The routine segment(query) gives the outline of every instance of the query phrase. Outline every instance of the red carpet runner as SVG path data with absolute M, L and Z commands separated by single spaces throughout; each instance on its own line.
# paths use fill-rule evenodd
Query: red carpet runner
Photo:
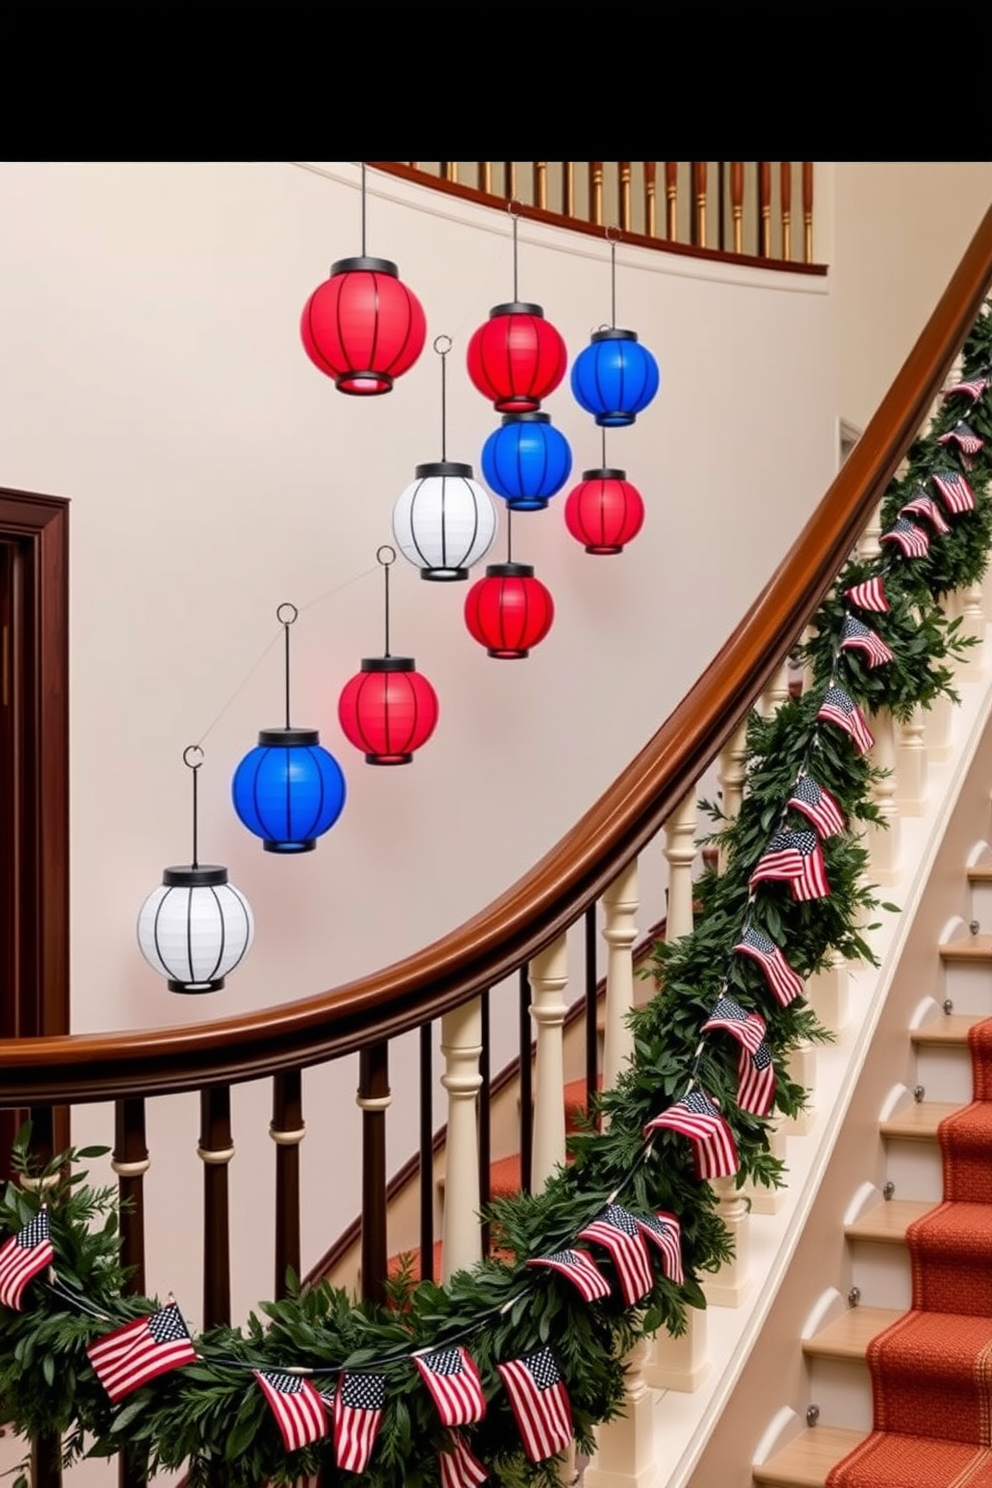
M 870 1343 L 866 1354 L 873 1385 L 873 1431 L 827 1477 L 828 1488 L 992 1488 L 992 1018 L 970 1030 L 974 1101 L 942 1122 L 939 1131 L 943 1165 L 943 1202 L 911 1226 L 906 1236 L 912 1264 L 912 1309 Z

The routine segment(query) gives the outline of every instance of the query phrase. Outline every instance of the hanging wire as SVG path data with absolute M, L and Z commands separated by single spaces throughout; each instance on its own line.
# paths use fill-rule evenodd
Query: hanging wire
M 390 655 L 390 568 L 397 555 L 395 549 L 389 544 L 380 546 L 376 554 L 377 562 L 383 567 L 384 583 L 384 655 L 387 659 Z
M 366 257 L 366 162 L 360 162 L 361 174 L 360 198 L 361 204 L 360 210 L 361 214 L 361 256 Z
M 199 866 L 198 861 L 198 772 L 201 767 L 204 753 L 201 747 L 195 743 L 186 747 L 183 752 L 183 761 L 192 772 L 192 848 L 191 867 L 195 869 Z
M 606 238 L 610 245 L 611 265 L 611 328 L 616 329 L 616 244 L 620 237 L 619 229 L 614 226 L 608 226 L 605 231 Z
M 517 303 L 519 298 L 518 289 L 518 228 L 520 208 L 520 202 L 513 198 L 508 204 L 507 209 L 510 214 L 512 223 L 512 249 L 513 271 L 513 302 Z
M 446 459 L 446 359 L 453 346 L 452 338 L 445 334 L 439 334 L 433 341 L 433 348 L 441 360 L 441 459 L 443 463 Z
M 289 602 L 284 602 L 277 607 L 276 618 L 284 628 L 285 705 L 285 726 L 288 731 L 290 727 L 290 626 L 297 620 L 299 612 L 296 606 Z M 288 617 L 282 612 L 287 612 Z
M 512 564 L 512 524 L 513 510 L 508 504 L 506 508 L 507 522 L 507 564 Z
M 607 468 L 606 463 L 606 429 L 604 425 L 601 429 L 601 465 L 603 469 Z

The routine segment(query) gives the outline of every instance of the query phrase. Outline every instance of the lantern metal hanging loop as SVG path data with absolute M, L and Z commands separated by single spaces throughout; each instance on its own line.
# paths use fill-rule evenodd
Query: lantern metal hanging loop
M 630 425 L 655 396 L 660 385 L 660 375 L 657 363 L 651 352 L 639 342 L 635 331 L 616 327 L 616 245 L 620 236 L 618 228 L 606 228 L 606 236 L 610 246 L 611 282 L 611 324 L 594 332 L 589 346 L 573 362 L 571 381 L 573 395 L 580 406 L 594 415 L 597 424 L 604 427 L 622 427 Z

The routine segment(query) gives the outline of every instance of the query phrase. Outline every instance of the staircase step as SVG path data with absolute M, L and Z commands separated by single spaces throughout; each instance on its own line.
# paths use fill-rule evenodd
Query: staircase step
M 979 1016 L 963 1013 L 951 1013 L 923 1024 L 910 1030 L 910 1039 L 915 1047 L 945 1047 L 968 1048 L 968 1030 L 982 1020 Z
M 883 1137 L 935 1143 L 940 1122 L 961 1108 L 961 1102 L 924 1101 L 904 1106 L 892 1116 L 879 1123 L 879 1129 Z
M 864 1361 L 867 1344 L 902 1315 L 899 1310 L 872 1306 L 856 1306 L 849 1309 L 810 1338 L 802 1341 L 803 1354 L 811 1358 L 847 1359 Z
M 863 1440 L 863 1433 L 842 1428 L 819 1425 L 802 1432 L 763 1464 L 753 1468 L 753 1482 L 769 1488 L 824 1488 L 829 1470 Z
M 921 1217 L 934 1207 L 929 1201 L 891 1199 L 878 1204 L 844 1228 L 848 1241 L 866 1241 L 904 1246 L 907 1227 L 913 1221 Z
M 988 961 L 992 958 L 992 934 L 977 934 L 942 943 L 939 948 L 941 960 L 946 964 L 961 962 L 966 963 Z

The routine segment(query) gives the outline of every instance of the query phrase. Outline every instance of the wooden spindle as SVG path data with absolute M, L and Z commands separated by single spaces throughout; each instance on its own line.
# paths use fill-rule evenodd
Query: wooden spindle
M 619 227 L 621 231 L 626 232 L 630 230 L 631 224 L 631 162 L 618 162 L 618 185 Z
M 517 195 L 516 182 L 516 166 L 515 162 L 504 162 L 504 196 L 509 201 L 515 200 Z
M 611 1089 L 633 1054 L 633 1033 L 628 1019 L 634 1000 L 633 949 L 637 933 L 634 920 L 639 907 L 638 884 L 638 863 L 636 858 L 622 870 L 602 896 L 604 921 L 602 933 L 608 948 L 607 963 L 603 1076 L 604 1088 Z
M 802 162 L 802 187 L 804 238 L 804 262 L 809 263 L 813 262 L 813 162 Z
M 480 162 L 477 166 L 477 185 L 479 190 L 487 194 L 492 194 L 492 171 L 490 162 Z
M 530 1009 L 530 987 L 527 967 L 521 967 L 518 976 L 519 1040 L 519 1067 L 521 1186 L 523 1193 L 532 1192 L 533 1120 L 533 1050 L 532 1023 Z
M 491 1052 L 490 992 L 487 988 L 480 995 L 481 1052 L 479 1064 L 480 1082 L 478 1101 L 479 1203 L 481 1211 L 489 1205 L 491 1194 L 491 1105 L 490 1100 Z M 481 1246 L 483 1257 L 489 1255 L 490 1239 L 490 1222 L 484 1219 L 481 1226 Z
M 534 205 L 542 210 L 547 208 L 547 162 L 533 162 L 533 197 Z
M 62 1456 L 60 1435 L 54 1432 L 43 1432 L 31 1440 L 31 1470 L 29 1482 L 32 1488 L 58 1488 L 62 1481 Z M 55 1154 L 55 1114 L 51 1106 L 30 1108 L 31 1134 L 31 1153 L 40 1164 L 47 1165 Z M 54 1177 L 49 1180 L 20 1180 L 25 1188 L 42 1191 L 47 1183 L 57 1181 Z
M 415 170 L 419 169 L 419 162 L 409 162 L 410 169 Z
M 758 162 L 758 186 L 759 208 L 758 241 L 758 256 L 767 258 L 770 254 L 771 232 L 771 162 Z
M 565 162 L 561 164 L 562 178 L 562 196 L 561 207 L 562 215 L 569 217 L 574 216 L 575 199 L 574 188 L 574 162 Z
M 482 1049 L 480 1002 L 477 998 L 443 1015 L 441 1046 L 446 1068 L 441 1080 L 448 1096 L 448 1113 L 443 1228 L 442 1282 L 447 1282 L 456 1271 L 471 1268 L 481 1257 L 481 1238 L 478 1214 L 480 1206 L 476 1098 L 482 1083 L 480 1060 Z
M 301 1270 L 300 1145 L 305 1135 L 305 1126 L 302 1110 L 302 1074 L 298 1069 L 276 1074 L 273 1079 L 273 1105 L 269 1134 L 276 1147 L 275 1222 L 275 1299 L 281 1299 L 287 1295 L 287 1270 L 291 1270 L 299 1279 Z
M 872 785 L 872 800 L 881 820 L 877 823 L 866 823 L 865 841 L 871 856 L 871 870 L 877 883 L 884 885 L 892 884 L 896 879 L 900 862 L 900 819 L 897 801 L 897 760 L 893 717 L 887 708 L 869 715 L 869 726 L 875 740 L 872 752 L 872 763 L 886 773 Z
M 603 162 L 589 162 L 589 221 L 595 225 L 602 225 L 603 219 Z
M 537 1039 L 532 1182 L 539 1191 L 565 1157 L 565 1119 L 562 1093 L 564 1088 L 563 1023 L 567 1008 L 563 995 L 567 982 L 567 939 L 563 934 L 530 961 L 529 976 L 532 993 L 531 1015 L 537 1025 Z
M 454 162 L 440 162 L 442 177 L 446 180 L 452 182 L 457 182 L 458 178 L 458 163 Z
M 695 837 L 697 815 L 696 792 L 690 791 L 666 820 L 663 827 L 665 843 L 663 851 L 669 866 L 669 880 L 665 940 L 670 942 L 692 933 L 694 925 L 692 868 L 697 852 Z
M 585 1013 L 585 1068 L 586 1110 L 590 1109 L 592 1096 L 598 1087 L 598 987 L 597 964 L 597 919 L 596 904 L 591 904 L 584 914 Z
M 677 222 L 678 162 L 665 161 L 666 231 L 665 235 L 668 240 L 673 241 L 677 240 Z
M 641 1339 L 631 1348 L 624 1361 L 624 1393 L 621 1414 L 597 1428 L 597 1451 L 595 1460 L 580 1477 L 586 1488 L 636 1488 L 652 1479 L 656 1459 L 654 1414 L 656 1406 L 645 1379 L 645 1370 L 650 1354 L 650 1345 L 647 1339 Z
M 925 733 L 926 710 L 917 705 L 908 718 L 897 726 L 897 789 L 896 800 L 902 816 L 918 816 L 923 812 L 927 799 L 927 753 Z
M 791 206 L 792 184 L 792 162 L 780 162 L 780 203 L 781 225 L 781 258 L 785 261 L 791 261 Z
M 362 1178 L 361 1285 L 363 1299 L 380 1303 L 385 1300 L 387 1271 L 386 1144 L 385 1117 L 391 1099 L 388 1070 L 388 1043 L 381 1041 L 359 1051 L 359 1084 L 356 1101 L 362 1112 Z
M 721 788 L 721 807 L 727 825 L 732 825 L 739 814 L 743 798 L 743 790 L 747 775 L 746 764 L 747 758 L 746 719 L 738 725 L 721 751 L 718 760 L 718 776 Z M 722 874 L 726 868 L 726 846 L 720 849 L 719 868 Z
M 656 174 L 657 162 L 643 162 L 644 182 L 644 202 L 645 234 L 651 237 L 656 236 L 657 229 L 656 210 Z
M 234 1154 L 230 1114 L 230 1086 L 218 1085 L 201 1090 L 201 1130 L 197 1153 L 204 1165 L 203 1258 L 203 1327 L 207 1328 L 230 1322 L 230 1242 L 228 1166 Z
M 717 1196 L 717 1210 L 726 1228 L 733 1245 L 734 1253 L 731 1259 L 723 1264 L 715 1276 L 704 1281 L 703 1288 L 709 1304 L 734 1307 L 739 1305 L 748 1291 L 751 1279 L 748 1262 L 749 1218 L 749 1202 L 737 1187 L 736 1176 L 710 1179 L 710 1185 Z
M 707 162 L 693 162 L 692 168 L 693 190 L 693 210 L 692 241 L 695 246 L 706 247 L 707 225 Z
M 730 186 L 732 221 L 733 251 L 738 254 L 743 252 L 743 212 L 744 190 L 744 162 L 730 162 Z
M 143 1098 L 129 1098 L 115 1102 L 115 1138 L 111 1166 L 118 1177 L 118 1190 L 120 1203 L 121 1263 L 130 1272 L 126 1289 L 132 1294 L 144 1294 L 146 1290 L 143 1179 L 150 1166 L 145 1127 L 145 1103 Z
M 420 1229 L 420 1278 L 433 1281 L 434 1219 L 433 1109 L 433 1025 L 427 1022 L 419 1028 L 419 1103 L 420 1151 L 419 1155 Z

